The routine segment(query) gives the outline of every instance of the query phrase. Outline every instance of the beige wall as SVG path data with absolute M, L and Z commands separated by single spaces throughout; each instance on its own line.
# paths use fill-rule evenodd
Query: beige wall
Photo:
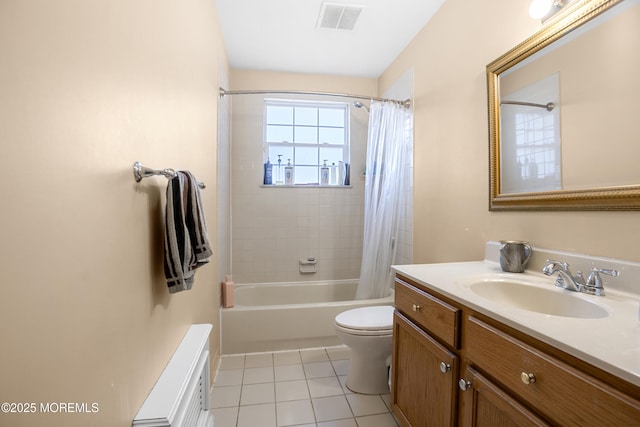
M 133 181 L 131 166 L 136 159 L 153 168 L 187 168 L 209 186 L 203 193 L 211 242 L 216 243 L 216 130 L 218 71 L 227 69 L 215 9 L 211 1 L 152 2 L 137 0 L 87 1 L 22 0 L 0 2 L 0 170 L 4 181 L 0 191 L 0 269 L 2 276 L 0 291 L 0 402 L 97 402 L 100 410 L 95 414 L 0 414 L 0 426 L 128 426 L 191 323 L 215 323 L 211 351 L 218 353 L 216 262 L 200 269 L 192 291 L 169 295 L 164 282 L 162 263 L 164 192 L 168 181 L 162 177 L 149 178 L 138 184 Z
M 176 3 L 117 0 L 106 2 L 26 0 L 0 3 L 0 169 L 2 176 L 0 223 L 2 284 L 0 288 L 0 402 L 98 402 L 98 414 L 0 414 L 0 425 L 128 426 L 190 324 L 208 322 L 215 324 L 211 351 L 218 353 L 217 272 L 214 263 L 199 270 L 193 291 L 168 295 L 162 272 L 162 213 L 166 179 L 157 177 L 134 183 L 130 166 L 136 159 L 151 167 L 188 168 L 209 186 L 203 193 L 211 241 L 216 242 L 216 127 L 218 74 L 227 68 L 213 2 L 190 0 Z M 529 1 L 449 0 L 378 81 L 362 80 L 276 73 L 256 79 L 252 72 L 235 71 L 231 89 L 289 88 L 371 94 L 383 93 L 407 69 L 414 66 L 415 146 L 415 205 L 414 262 L 427 262 L 481 259 L 485 241 L 504 238 L 527 239 L 538 246 L 640 261 L 640 212 L 488 212 L 487 131 L 485 65 L 541 27 L 526 14 Z
M 540 22 L 529 18 L 527 12 L 529 0 L 502 1 L 494 0 L 447 0 L 434 17 L 378 80 L 381 94 L 407 68 L 414 66 L 415 146 L 414 263 L 482 259 L 485 241 L 501 239 L 528 239 L 536 246 L 640 261 L 640 232 L 638 212 L 488 212 L 488 148 L 487 101 L 485 71 L 487 64 L 541 28 Z
M 359 278 L 362 250 L 364 181 L 360 180 L 365 161 L 368 118 L 366 111 L 352 107 L 350 124 L 351 188 L 340 187 L 328 188 L 261 188 L 263 173 L 263 104 L 265 95 L 238 95 L 232 97 L 232 249 L 232 270 L 235 283 L 286 282 Z M 234 70 L 231 75 L 232 90 L 293 90 L 359 94 L 376 96 L 377 79 L 240 70 Z M 346 98 L 290 95 L 268 95 L 269 98 L 304 99 L 327 101 L 351 102 Z M 311 257 L 317 259 L 317 272 L 313 274 L 300 274 L 299 260 Z

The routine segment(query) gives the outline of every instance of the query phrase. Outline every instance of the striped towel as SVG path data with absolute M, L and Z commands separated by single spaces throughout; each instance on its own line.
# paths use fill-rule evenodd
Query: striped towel
M 205 219 L 200 199 L 198 184 L 194 176 L 189 171 L 178 171 L 175 177 L 170 180 L 167 189 L 166 219 L 165 230 L 165 253 L 164 268 L 169 292 L 173 293 L 191 289 L 194 279 L 195 269 L 209 262 L 209 258 L 213 253 L 208 241 Z

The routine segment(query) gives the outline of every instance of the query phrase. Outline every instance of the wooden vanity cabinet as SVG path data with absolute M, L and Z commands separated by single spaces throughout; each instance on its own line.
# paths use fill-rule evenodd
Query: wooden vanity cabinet
M 550 425 L 583 427 L 592 426 L 640 426 L 640 388 L 574 358 L 552 347 L 444 297 L 402 276 L 396 278 L 396 312 L 394 316 L 392 399 L 392 412 L 403 426 L 459 426 L 472 427 L 545 426 Z
M 397 419 L 406 427 L 444 427 L 455 426 L 457 422 L 457 383 L 459 376 L 459 357 L 455 350 L 459 342 L 460 328 L 460 310 L 431 295 L 405 282 L 397 280 L 395 288 L 396 310 L 394 317 L 392 371 L 392 409 Z
M 496 382 L 502 385 L 503 390 L 509 390 L 509 394 L 541 414 L 555 425 L 582 427 L 589 426 L 640 426 L 640 402 L 623 393 L 595 377 L 536 347 L 534 340 L 528 343 L 509 334 L 497 324 L 491 325 L 472 313 L 464 318 L 464 329 L 466 356 L 466 363 L 482 371 Z

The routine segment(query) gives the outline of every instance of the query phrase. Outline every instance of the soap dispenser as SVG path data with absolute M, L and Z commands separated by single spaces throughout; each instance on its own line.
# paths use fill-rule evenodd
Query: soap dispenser
M 231 275 L 226 275 L 225 280 L 222 284 L 221 290 L 222 302 L 222 306 L 225 308 L 229 308 L 234 306 L 234 283 L 231 278 Z
M 293 167 L 291 163 L 289 158 L 287 164 L 285 167 L 285 185 L 293 185 L 294 178 L 293 173 Z
M 320 176 L 321 180 L 321 185 L 329 185 L 329 168 L 327 164 L 327 160 L 324 160 L 324 164 L 321 168 L 321 172 Z

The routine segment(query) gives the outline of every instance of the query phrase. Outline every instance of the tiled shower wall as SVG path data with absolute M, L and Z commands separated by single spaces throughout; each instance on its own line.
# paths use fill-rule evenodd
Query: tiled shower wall
M 263 109 L 264 95 L 245 95 L 232 98 L 232 142 L 231 147 L 232 169 L 232 267 L 234 282 L 241 283 L 282 282 L 350 279 L 359 277 L 362 251 L 364 207 L 364 182 L 361 178 L 365 160 L 368 117 L 367 111 L 351 107 L 350 133 L 351 187 L 307 187 L 301 188 L 261 187 L 263 175 Z M 312 274 L 299 273 L 299 261 L 314 257 L 317 261 L 317 272 Z M 345 98 L 331 99 L 323 97 L 318 100 L 346 102 Z
M 350 135 L 351 187 L 295 188 L 273 187 L 261 188 L 263 169 L 263 95 L 244 95 L 231 98 L 231 175 L 232 225 L 231 238 L 232 270 L 235 283 L 279 282 L 354 279 L 360 276 L 364 218 L 364 181 L 362 177 L 366 155 L 368 113 L 363 109 L 350 108 Z M 413 149 L 405 169 L 410 183 L 407 189 L 407 205 L 398 239 L 397 265 L 413 262 Z M 413 68 L 401 75 L 383 95 L 388 98 L 404 99 L 413 97 Z M 251 87 L 270 79 L 278 80 L 279 76 L 249 73 L 241 79 Z M 314 257 L 317 261 L 317 272 L 313 274 L 300 274 L 299 261 Z M 349 90 L 336 89 L 345 83 L 336 81 L 339 86 L 326 91 L 363 93 L 367 90 L 354 81 L 346 85 Z M 286 81 L 302 78 L 297 84 L 305 88 L 314 78 L 286 75 Z M 311 100 L 347 102 L 352 100 L 322 96 Z M 284 83 L 270 83 L 281 87 Z M 301 97 L 286 96 L 291 100 Z

